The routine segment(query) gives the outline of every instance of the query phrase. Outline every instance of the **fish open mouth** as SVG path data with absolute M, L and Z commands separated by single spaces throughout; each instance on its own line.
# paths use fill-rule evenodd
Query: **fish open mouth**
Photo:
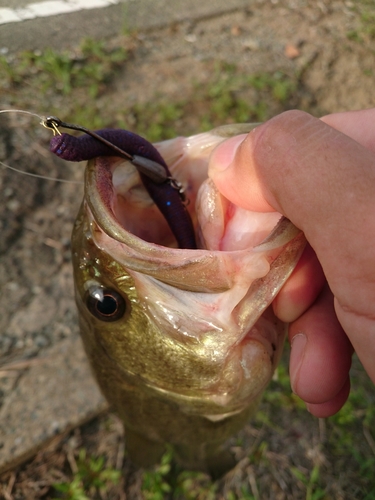
M 270 234 L 280 218 L 280 213 L 257 213 L 247 211 L 231 203 L 220 195 L 212 181 L 208 177 L 208 162 L 210 153 L 224 138 L 206 133 L 191 137 L 188 142 L 182 137 L 156 145 L 169 167 L 171 174 L 181 187 L 183 198 L 170 202 L 167 193 L 162 203 L 167 204 L 176 204 L 171 209 L 170 219 L 178 218 L 174 235 L 170 220 L 164 216 L 145 188 L 141 177 L 132 163 L 118 159 L 111 162 L 112 186 L 110 205 L 112 213 L 122 228 L 144 241 L 171 248 L 177 248 L 176 231 L 183 239 L 188 228 L 184 219 L 185 215 L 191 219 L 198 248 L 213 251 L 231 251 L 242 250 L 254 247 Z M 106 164 L 107 160 L 103 157 L 100 161 Z M 184 205 L 183 211 L 179 205 Z
M 150 321 L 161 333 L 163 340 L 167 336 L 180 346 L 183 353 L 187 348 L 192 352 L 187 363 L 206 363 L 217 375 L 200 377 L 200 391 L 218 406 L 226 407 L 234 399 L 243 401 L 257 396 L 269 381 L 280 354 L 286 328 L 274 316 L 269 306 L 296 264 L 304 246 L 303 235 L 286 219 L 275 213 L 252 213 L 232 204 L 221 195 L 207 175 L 210 152 L 225 138 L 215 133 L 206 133 L 194 137 L 174 139 L 155 145 L 167 163 L 173 177 L 179 181 L 189 202 L 186 208 L 192 221 L 197 249 L 177 248 L 176 234 L 145 188 L 139 174 L 131 163 L 115 157 L 100 157 L 89 162 L 86 173 L 86 200 L 92 238 L 97 246 L 114 260 L 132 277 L 139 302 Z M 180 394 L 190 395 L 189 379 L 182 372 L 180 381 L 176 373 L 171 387 L 161 371 L 159 379 L 153 372 L 153 386 L 163 391 L 175 390 L 178 384 Z

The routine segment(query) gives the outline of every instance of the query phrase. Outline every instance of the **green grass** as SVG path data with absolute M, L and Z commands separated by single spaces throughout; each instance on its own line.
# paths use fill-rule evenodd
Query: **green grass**
M 375 0 L 356 0 L 351 6 L 352 11 L 354 12 L 358 21 L 357 23 L 357 27 L 348 31 L 347 34 L 348 39 L 356 42 L 362 44 L 375 40 Z
M 197 133 L 227 123 L 264 121 L 273 115 L 293 106 L 294 96 L 298 86 L 297 75 L 287 75 L 279 71 L 270 73 L 244 74 L 236 66 L 218 62 L 213 64 L 211 75 L 205 82 L 191 82 L 190 90 L 182 96 L 173 100 L 155 91 L 154 96 L 146 102 L 127 103 L 114 97 L 112 88 L 117 80 L 122 81 L 129 53 L 122 47 L 108 49 L 104 43 L 86 40 L 76 52 L 60 52 L 48 49 L 40 53 L 25 52 L 12 59 L 0 58 L 0 85 L 7 90 L 7 99 L 10 106 L 34 111 L 41 114 L 57 116 L 66 121 L 75 123 L 94 129 L 110 126 L 130 129 L 155 142 L 181 134 Z M 29 89 L 39 89 L 43 109 L 35 109 L 35 94 Z
M 88 457 L 85 449 L 81 449 L 79 455 L 76 466 L 77 470 L 73 475 L 73 480 L 54 484 L 54 487 L 58 495 L 52 500 L 90 500 L 106 491 L 111 486 L 117 484 L 120 478 L 121 472 L 112 468 L 105 466 L 105 459 L 103 456 L 99 457 Z
M 170 450 L 162 457 L 160 465 L 156 466 L 153 471 L 146 471 L 143 475 L 142 490 L 145 500 L 162 500 L 166 494 L 171 492 L 172 488 L 168 481 L 168 476 L 171 470 L 172 454 Z
M 80 123 L 84 122 L 92 128 L 99 128 L 105 125 L 106 121 L 99 110 L 97 102 L 98 98 L 106 92 L 117 71 L 124 66 L 128 56 L 127 50 L 120 46 L 113 48 L 108 48 L 104 42 L 86 39 L 76 51 L 67 51 L 57 52 L 51 49 L 47 49 L 43 51 L 25 51 L 13 57 L 0 56 L 0 85 L 2 89 L 2 98 L 7 98 L 7 103 L 11 107 L 30 110 L 42 114 L 59 116 L 63 119 L 70 117 Z M 35 109 L 35 102 L 41 102 L 39 109 Z
M 32 85 L 44 93 L 48 92 L 57 95 L 61 94 L 67 96 L 75 89 L 84 88 L 89 98 L 93 99 L 98 96 L 104 87 L 111 79 L 116 68 L 123 64 L 127 57 L 126 50 L 119 47 L 112 51 L 107 50 L 104 42 L 86 39 L 76 53 L 66 52 L 57 52 L 49 48 L 41 52 L 26 51 L 21 53 L 14 59 L 8 59 L 2 55 L 0 59 L 0 72 L 3 76 L 3 83 L 7 88 Z
M 185 134 L 208 130 L 216 126 L 226 123 L 259 122 L 268 119 L 272 114 L 271 110 L 275 107 L 281 111 L 288 106 L 288 102 L 297 86 L 297 78 L 288 76 L 280 72 L 249 75 L 242 74 L 236 67 L 222 63 L 217 63 L 210 80 L 203 85 L 195 84 L 192 89 L 192 96 L 172 102 L 166 101 L 164 97 L 156 95 L 154 99 L 146 104 L 136 104 L 124 110 L 123 114 L 125 117 L 130 115 L 136 132 L 147 137 L 150 141 L 158 141 L 176 136 L 177 132 Z M 126 118 L 118 124 L 124 128 L 128 127 Z M 185 116 L 189 116 L 191 125 L 186 126 Z
M 162 500 L 165 498 L 169 498 L 185 500 L 215 500 L 218 487 L 218 483 L 213 483 L 207 475 L 199 472 L 182 471 L 173 465 L 173 454 L 170 449 L 163 457 L 159 466 L 154 467 L 151 471 L 144 471 L 142 481 L 142 492 L 145 500 Z

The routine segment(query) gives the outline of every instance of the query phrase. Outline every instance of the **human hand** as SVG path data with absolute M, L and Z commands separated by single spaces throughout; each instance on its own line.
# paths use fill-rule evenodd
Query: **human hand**
M 266 212 L 275 210 L 283 214 L 304 232 L 309 243 L 294 272 L 273 303 L 276 316 L 290 323 L 289 338 L 291 343 L 290 374 L 293 391 L 305 401 L 310 412 L 319 417 L 326 417 L 338 411 L 347 399 L 350 387 L 349 374 L 353 347 L 374 384 L 375 381 L 375 109 L 361 111 L 333 114 L 319 120 L 301 111 L 286 112 L 259 126 L 246 136 L 239 136 L 222 143 L 212 154 L 209 174 L 222 194 L 233 202 L 247 209 Z

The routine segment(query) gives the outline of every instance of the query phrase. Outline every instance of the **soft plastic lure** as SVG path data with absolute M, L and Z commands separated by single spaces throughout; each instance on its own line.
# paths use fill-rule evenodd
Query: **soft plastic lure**
M 55 117 L 47 117 L 43 125 L 53 130 L 55 134 L 50 143 L 50 148 L 52 152 L 61 158 L 68 161 L 84 161 L 100 156 L 118 156 L 129 160 L 138 170 L 145 188 L 167 221 L 177 241 L 180 248 L 197 249 L 194 230 L 191 218 L 184 203 L 185 199 L 180 185 L 172 176 L 165 161 L 155 147 L 145 139 L 129 131 L 121 129 L 104 129 L 93 132 L 83 127 L 66 123 Z M 77 137 L 59 131 L 60 127 L 77 130 L 85 132 L 85 135 Z

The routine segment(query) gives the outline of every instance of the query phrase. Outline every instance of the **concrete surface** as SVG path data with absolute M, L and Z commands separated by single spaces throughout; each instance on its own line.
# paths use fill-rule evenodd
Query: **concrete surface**
M 96 38 L 104 38 L 118 34 L 124 31 L 143 30 L 164 26 L 177 21 L 199 19 L 232 11 L 252 3 L 245 0 L 212 0 L 208 2 L 203 2 L 199 0 L 123 0 L 118 4 L 102 8 L 86 9 L 72 13 L 43 17 L 0 25 L 0 50 L 4 53 L 11 53 L 21 50 L 39 50 L 49 47 L 56 49 L 65 48 L 75 45 L 83 38 L 87 37 Z M 11 0 L 11 2 L 0 6 L 16 10 L 33 2 L 22 0 Z
M 17 363 L 7 368 L 8 376 L 14 375 L 22 377 L 12 393 L 6 400 L 0 411 L 0 473 L 31 457 L 39 449 L 56 435 L 67 431 L 81 424 L 105 410 L 108 406 L 93 380 L 81 342 L 78 337 L 73 340 L 69 338 L 50 348 L 42 358 L 35 358 L 26 372 L 22 374 L 22 364 Z

